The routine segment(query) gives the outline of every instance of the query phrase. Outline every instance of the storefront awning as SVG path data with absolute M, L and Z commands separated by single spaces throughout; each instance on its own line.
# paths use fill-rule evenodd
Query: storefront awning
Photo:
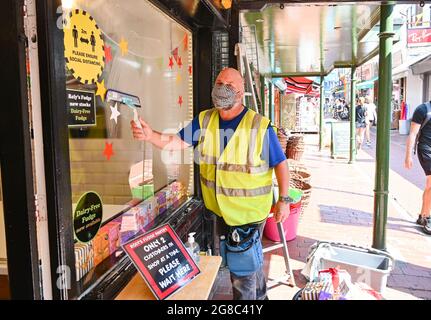
M 422 62 L 428 61 L 431 56 L 430 54 L 424 54 L 426 55 L 421 55 L 414 57 L 410 59 L 406 62 L 400 65 L 393 69 L 393 80 L 396 80 L 407 76 L 409 69 L 412 69 L 413 73 L 414 74 L 420 74 L 428 71 L 425 70 L 425 71 L 419 68 L 423 67 Z M 415 68 L 416 72 L 420 72 L 419 73 L 415 73 L 415 71 L 413 70 L 413 66 Z M 427 67 L 430 68 L 430 66 Z
M 287 85 L 286 92 L 289 93 L 310 94 L 313 90 L 313 80 L 309 79 L 305 77 L 286 77 L 284 79 Z
M 357 83 L 356 88 L 359 89 L 364 89 L 373 88 L 374 86 L 375 81 L 378 80 L 378 77 L 376 77 L 370 80 L 364 81 Z
M 411 65 L 411 68 L 414 75 L 418 75 L 429 72 L 431 71 L 431 54 L 429 54 L 429 55 L 417 62 Z

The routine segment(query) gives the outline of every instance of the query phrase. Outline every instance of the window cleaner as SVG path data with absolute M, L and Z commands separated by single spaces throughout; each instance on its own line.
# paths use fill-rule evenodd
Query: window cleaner
M 188 241 L 185 245 L 186 248 L 189 252 L 192 257 L 195 261 L 197 263 L 199 263 L 200 259 L 200 249 L 199 245 L 195 240 L 194 235 L 197 233 L 193 232 L 191 233 L 189 233 L 188 240 Z

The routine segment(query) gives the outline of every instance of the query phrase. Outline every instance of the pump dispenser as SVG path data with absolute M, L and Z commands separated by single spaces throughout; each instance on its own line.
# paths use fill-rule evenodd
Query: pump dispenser
M 199 263 L 200 257 L 200 248 L 198 243 L 196 242 L 194 237 L 196 233 L 194 232 L 188 234 L 188 241 L 185 245 L 186 248 L 189 252 L 192 257 L 195 261 L 197 263 Z

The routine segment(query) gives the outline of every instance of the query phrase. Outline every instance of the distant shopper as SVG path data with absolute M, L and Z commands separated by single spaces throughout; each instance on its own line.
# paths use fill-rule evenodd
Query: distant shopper
M 368 97 L 365 97 L 365 101 L 366 121 L 366 132 L 365 130 L 366 138 L 366 143 L 369 147 L 371 144 L 371 140 L 370 133 L 372 125 L 376 122 L 377 118 L 377 114 L 376 110 L 377 108 L 372 99 L 370 96 L 366 96 Z
M 364 138 L 364 134 L 366 129 L 366 114 L 365 103 L 365 99 L 364 97 L 360 97 L 358 103 L 356 107 L 356 132 L 357 150 L 360 150 L 362 146 Z
M 411 124 L 409 136 L 407 140 L 406 147 L 405 166 L 407 169 L 411 169 L 413 164 L 412 157 L 412 148 L 416 154 L 417 153 L 418 158 L 426 176 L 426 185 L 423 195 L 421 212 L 417 220 L 417 224 L 421 225 L 425 233 L 431 235 L 431 220 L 430 216 L 431 210 L 431 120 L 431 101 L 418 106 L 414 112 Z

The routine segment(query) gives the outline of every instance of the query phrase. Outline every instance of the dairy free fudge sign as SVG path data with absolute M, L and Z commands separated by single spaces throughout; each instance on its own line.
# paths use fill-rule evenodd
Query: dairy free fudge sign
M 145 280 L 157 299 L 161 300 L 165 299 L 190 282 L 195 277 L 200 274 L 200 270 L 172 228 L 167 223 L 141 236 L 130 241 L 123 245 L 124 250 L 129 256 Z
M 94 92 L 85 91 L 79 90 L 67 90 L 67 98 L 66 100 L 68 116 L 68 127 L 77 127 L 96 126 L 96 118 L 95 99 Z

